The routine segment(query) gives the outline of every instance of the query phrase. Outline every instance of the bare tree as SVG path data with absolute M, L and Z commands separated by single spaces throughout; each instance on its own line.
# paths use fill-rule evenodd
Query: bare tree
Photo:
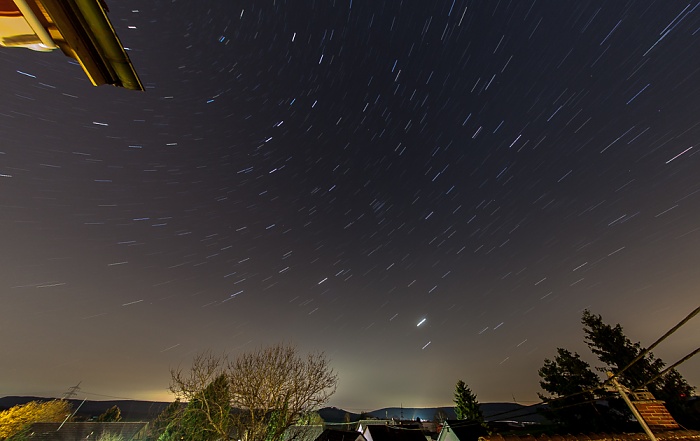
M 164 430 L 171 438 L 178 439 L 182 437 L 200 440 L 228 439 L 229 432 L 231 427 L 231 413 L 229 384 L 225 369 L 226 363 L 226 355 L 217 356 L 208 351 L 195 356 L 192 367 L 186 375 L 181 368 L 171 370 L 171 383 L 170 390 L 175 394 L 177 399 L 188 403 L 186 407 L 178 409 L 169 427 Z
M 325 404 L 336 389 L 337 376 L 330 367 L 329 362 L 323 353 L 312 353 L 304 357 L 298 354 L 297 349 L 293 346 L 279 344 L 266 348 L 262 348 L 250 353 L 244 354 L 230 363 L 228 368 L 232 398 L 232 405 L 241 410 L 236 421 L 239 431 L 239 438 L 245 441 L 278 441 L 286 429 L 297 422 L 299 418 Z
M 171 391 L 179 398 L 190 403 L 179 417 L 179 425 L 203 425 L 199 431 L 208 431 L 212 436 L 227 439 L 233 427 L 237 432 L 236 437 L 244 441 L 280 441 L 287 428 L 297 423 L 301 418 L 325 404 L 336 389 L 337 376 L 330 366 L 329 361 L 323 353 L 312 353 L 305 356 L 299 354 L 296 347 L 282 344 L 272 346 L 245 353 L 230 361 L 226 357 L 204 353 L 195 357 L 192 368 L 187 374 L 180 369 L 171 370 Z M 222 392 L 213 393 L 214 384 L 219 389 L 226 383 L 225 402 L 221 400 Z M 183 418 L 190 408 L 201 415 L 195 418 Z

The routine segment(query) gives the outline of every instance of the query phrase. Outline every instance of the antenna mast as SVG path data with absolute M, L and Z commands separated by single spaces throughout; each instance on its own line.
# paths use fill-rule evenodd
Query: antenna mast
M 82 382 L 81 380 L 78 384 L 69 388 L 62 398 L 62 399 L 67 400 L 69 400 L 77 396 L 80 389 L 80 385 Z

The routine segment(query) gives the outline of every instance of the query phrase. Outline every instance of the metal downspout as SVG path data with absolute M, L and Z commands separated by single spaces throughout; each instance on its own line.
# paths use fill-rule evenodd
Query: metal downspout
M 52 38 L 36 16 L 31 8 L 25 0 L 13 0 L 15 4 L 20 11 L 27 22 L 44 46 L 50 49 L 55 49 L 58 47 Z

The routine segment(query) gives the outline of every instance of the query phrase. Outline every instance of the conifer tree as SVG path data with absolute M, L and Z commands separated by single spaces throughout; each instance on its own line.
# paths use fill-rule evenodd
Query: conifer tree
M 688 406 L 688 400 L 692 395 L 695 388 L 689 384 L 677 370 L 672 369 L 658 379 L 649 383 L 654 378 L 662 371 L 665 365 L 664 361 L 655 357 L 652 351 L 648 353 L 622 373 L 619 380 L 622 384 L 633 390 L 645 386 L 658 399 L 664 401 L 670 413 L 682 424 L 698 425 L 697 417 L 692 415 Z M 604 323 L 601 315 L 595 315 L 586 309 L 583 313 L 581 321 L 584 326 L 585 341 L 590 349 L 605 365 L 604 369 L 616 373 L 627 367 L 637 356 L 646 349 L 638 342 L 632 342 L 624 333 L 620 323 L 613 326 Z
M 465 383 L 461 380 L 459 380 L 456 385 L 454 397 L 456 415 L 458 420 L 463 420 L 480 424 L 484 424 L 484 418 L 478 403 L 477 397 Z
M 547 405 L 546 410 L 542 412 L 546 417 L 565 427 L 572 432 L 606 431 L 617 428 L 617 421 L 610 421 L 609 416 L 596 405 L 596 394 L 590 390 L 600 385 L 599 377 L 590 369 L 590 365 L 577 354 L 562 348 L 557 348 L 557 355 L 553 360 L 545 359 L 544 365 L 539 371 L 541 388 L 551 395 L 537 394 Z
M 600 371 L 609 371 L 616 374 L 625 369 L 618 377 L 621 384 L 634 391 L 645 385 L 655 398 L 665 401 L 667 409 L 679 423 L 688 426 L 698 426 L 700 420 L 688 406 L 688 398 L 692 396 L 694 389 L 675 368 L 651 382 L 663 370 L 665 363 L 649 352 L 631 365 L 632 361 L 645 350 L 640 343 L 631 341 L 624 333 L 620 324 L 612 326 L 603 322 L 602 317 L 585 310 L 581 320 L 587 346 L 603 365 L 596 369 Z M 565 349 L 557 348 L 558 354 L 554 360 L 545 359 L 544 365 L 539 371 L 541 387 L 551 396 L 540 395 L 550 406 L 548 416 L 565 425 L 571 430 L 621 430 L 625 425 L 629 411 L 620 398 L 599 388 L 592 392 L 580 393 L 602 385 L 598 377 L 580 356 Z M 596 406 L 596 399 L 605 399 L 610 406 Z

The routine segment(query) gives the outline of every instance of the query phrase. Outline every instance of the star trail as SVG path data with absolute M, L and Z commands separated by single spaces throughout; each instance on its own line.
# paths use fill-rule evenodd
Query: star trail
M 78 65 L 62 54 L 0 49 L 0 230 L 3 238 L 0 265 L 0 390 L 5 395 L 59 396 L 79 380 L 87 393 L 168 401 L 169 368 L 188 364 L 197 352 L 208 349 L 235 353 L 278 342 L 296 343 L 303 351 L 324 350 L 339 374 L 339 389 L 330 404 L 357 411 L 389 406 L 450 406 L 455 383 L 462 378 L 483 401 L 538 402 L 538 367 L 561 346 L 588 355 L 579 321 L 585 307 L 624 327 L 630 339 L 648 345 L 698 305 L 700 246 L 700 3 L 644 1 L 606 2 L 418 0 L 184 1 L 109 1 L 110 17 L 147 91 L 91 86 Z M 670 364 L 696 347 L 700 323 L 690 323 L 654 352 Z M 700 362 L 693 359 L 678 368 L 692 384 L 700 384 Z

